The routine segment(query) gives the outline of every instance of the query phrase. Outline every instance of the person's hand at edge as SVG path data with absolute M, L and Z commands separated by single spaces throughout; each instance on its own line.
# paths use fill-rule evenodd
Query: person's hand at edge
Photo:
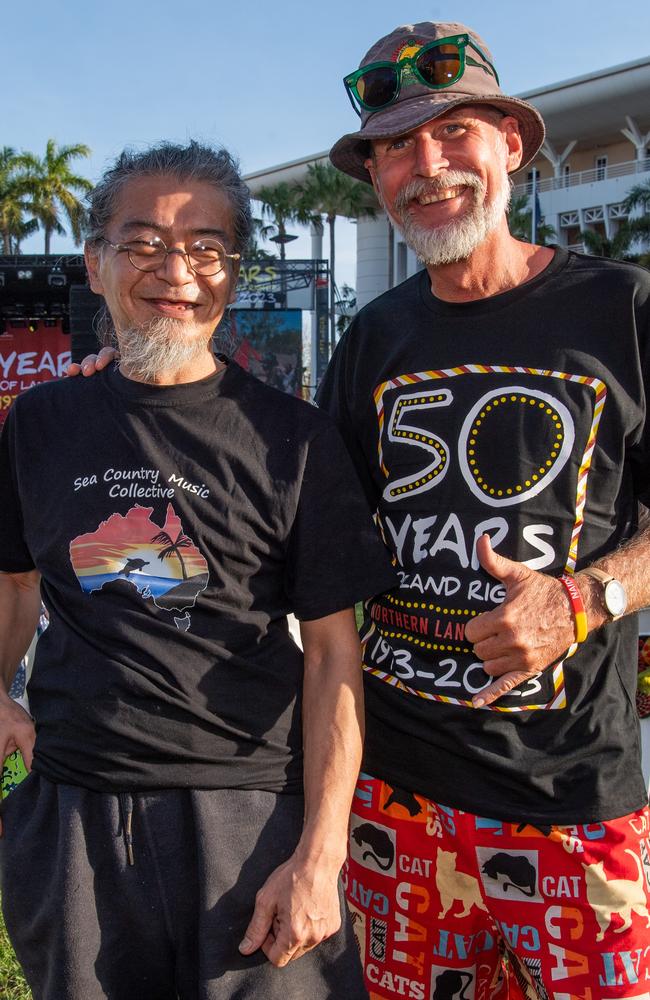
M 102 347 L 98 354 L 90 354 L 85 356 L 81 362 L 71 362 L 66 369 L 66 376 L 73 377 L 80 374 L 84 376 L 90 376 L 104 369 L 113 360 L 119 357 L 119 354 L 114 347 Z

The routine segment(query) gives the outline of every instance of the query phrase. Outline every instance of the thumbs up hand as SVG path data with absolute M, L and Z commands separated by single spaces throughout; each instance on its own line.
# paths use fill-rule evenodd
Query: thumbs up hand
M 476 656 L 482 660 L 485 672 L 496 680 L 474 697 L 473 703 L 476 708 L 490 704 L 523 682 L 539 674 L 549 665 L 556 662 L 575 640 L 575 626 L 572 610 L 566 591 L 558 579 L 532 570 L 523 564 L 504 557 L 493 550 L 489 536 L 484 534 L 477 542 L 477 555 L 484 570 L 503 584 L 506 591 L 505 601 L 495 609 L 479 615 L 466 625 L 465 638 L 473 644 Z

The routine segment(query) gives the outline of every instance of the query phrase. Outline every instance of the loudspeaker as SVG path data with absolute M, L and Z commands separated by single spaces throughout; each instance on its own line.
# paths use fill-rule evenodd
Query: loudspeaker
M 85 285 L 76 284 L 69 287 L 69 321 L 71 337 L 71 352 L 73 361 L 79 362 L 88 354 L 97 352 L 100 346 L 95 327 L 99 312 L 104 306 L 104 298 L 91 291 L 89 287 Z

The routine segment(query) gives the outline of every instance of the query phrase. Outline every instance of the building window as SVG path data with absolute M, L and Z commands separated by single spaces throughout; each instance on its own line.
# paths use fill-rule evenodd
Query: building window
M 606 175 L 608 160 L 607 155 L 597 156 L 595 162 L 596 176 L 596 180 L 600 181 L 605 179 Z
M 584 210 L 584 222 L 589 226 L 596 223 L 604 223 L 605 214 L 603 206 L 596 206 Z

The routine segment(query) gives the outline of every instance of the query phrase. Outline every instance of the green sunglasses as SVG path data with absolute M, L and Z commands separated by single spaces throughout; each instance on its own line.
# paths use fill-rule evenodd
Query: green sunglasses
M 444 89 L 451 86 L 463 76 L 466 65 L 476 67 L 493 76 L 499 86 L 499 79 L 496 69 L 478 45 L 466 33 L 436 40 L 422 47 L 414 56 L 405 58 L 397 62 L 381 61 L 367 65 L 344 78 L 344 84 L 354 110 L 361 116 L 363 110 L 373 112 L 388 106 L 397 100 L 403 83 L 410 77 L 432 90 Z M 484 62 L 478 62 L 465 52 L 467 48 L 473 49 Z

